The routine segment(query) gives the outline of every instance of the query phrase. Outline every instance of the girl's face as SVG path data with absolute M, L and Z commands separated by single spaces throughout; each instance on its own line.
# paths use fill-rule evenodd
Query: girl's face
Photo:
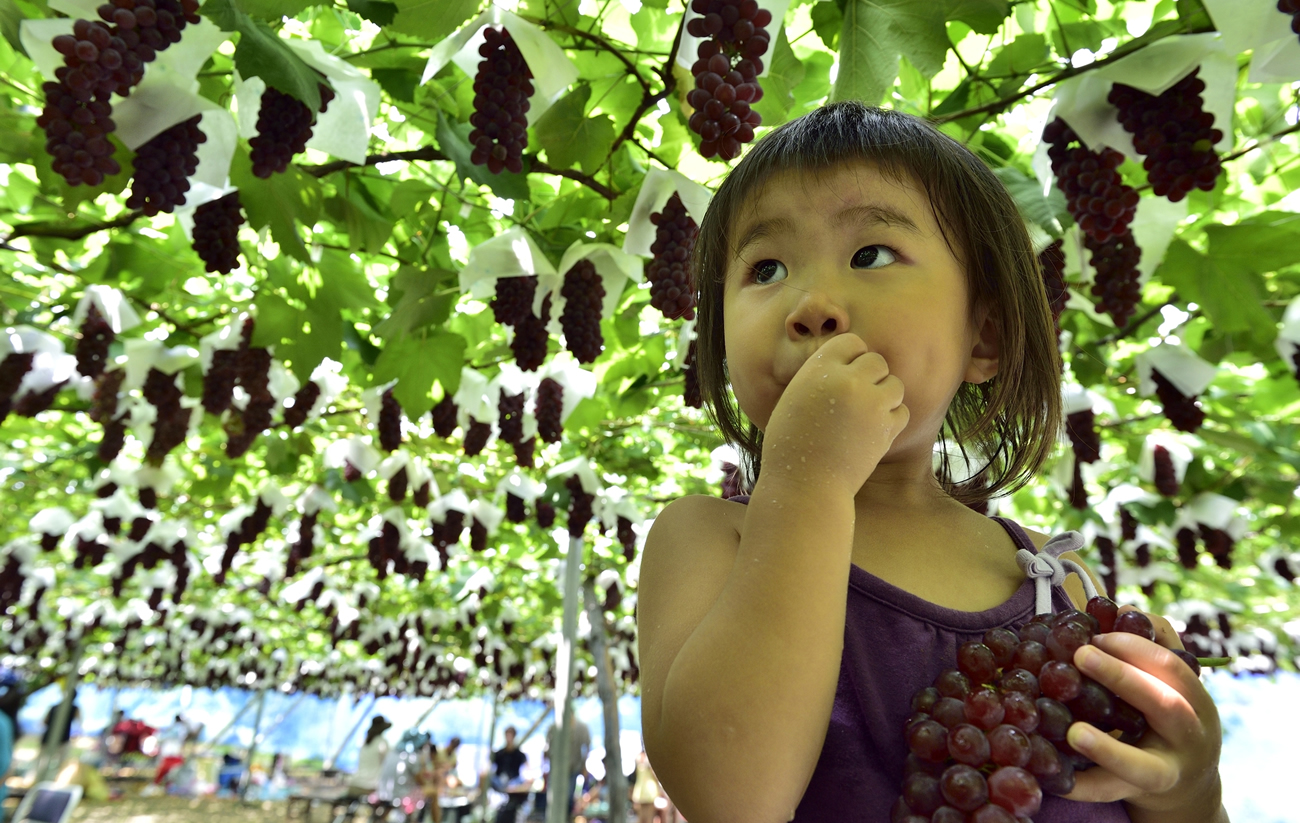
M 996 335 L 984 309 L 971 321 L 965 271 L 946 243 L 924 191 L 909 181 L 893 181 L 865 162 L 835 167 L 817 175 L 777 174 L 736 217 L 724 292 L 725 347 L 732 386 L 740 406 L 750 420 L 763 430 L 785 388 L 807 359 L 835 334 L 854 333 L 883 358 L 903 383 L 910 421 L 881 462 L 907 454 L 929 465 L 931 451 L 949 405 L 963 381 L 984 382 L 997 371 Z

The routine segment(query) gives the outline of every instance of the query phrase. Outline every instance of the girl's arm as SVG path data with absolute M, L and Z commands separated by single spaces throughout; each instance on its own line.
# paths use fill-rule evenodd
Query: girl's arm
M 791 819 L 815 768 L 827 730 L 840 668 L 854 517 L 852 496 L 821 500 L 807 488 L 771 482 L 765 470 L 745 512 L 741 535 L 724 514 L 736 504 L 712 498 L 683 498 L 664 509 L 646 539 L 638 591 L 638 624 L 645 744 L 661 783 L 689 820 L 782 823 Z

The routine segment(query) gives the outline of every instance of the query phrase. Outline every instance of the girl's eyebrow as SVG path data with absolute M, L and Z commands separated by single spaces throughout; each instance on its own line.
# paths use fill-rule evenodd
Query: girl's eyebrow
M 842 228 L 853 225 L 864 227 L 883 225 L 899 229 L 918 236 L 922 233 L 914 220 L 905 213 L 887 205 L 873 203 L 845 207 L 832 218 L 831 225 L 836 228 Z M 742 235 L 741 243 L 736 247 L 736 256 L 740 255 L 746 248 L 759 240 L 781 233 L 792 233 L 796 230 L 792 221 L 783 217 L 775 217 L 752 224 Z

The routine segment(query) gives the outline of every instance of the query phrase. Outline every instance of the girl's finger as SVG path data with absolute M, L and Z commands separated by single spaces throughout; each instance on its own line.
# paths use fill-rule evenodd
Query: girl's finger
M 1075 785 L 1071 792 L 1062 796 L 1069 800 L 1092 803 L 1104 803 L 1125 800 L 1141 794 L 1141 790 L 1099 765 L 1082 772 L 1076 772 Z
M 1147 748 L 1136 748 L 1101 732 L 1088 723 L 1076 722 L 1070 728 L 1068 738 L 1071 746 L 1092 760 L 1106 772 L 1115 775 L 1123 775 L 1122 782 L 1144 794 L 1161 794 L 1170 790 L 1177 784 L 1179 776 L 1178 764 L 1165 754 L 1163 745 Z
M 1090 677 L 1130 704 L 1145 716 L 1150 727 L 1176 747 L 1194 742 L 1205 733 L 1195 707 L 1182 690 L 1191 690 L 1191 685 L 1170 683 L 1177 680 L 1177 673 L 1170 674 L 1163 661 L 1151 659 L 1157 654 L 1165 656 L 1191 674 L 1185 665 L 1168 651 L 1134 635 L 1127 635 L 1118 642 L 1107 643 L 1105 649 L 1087 645 L 1076 651 L 1075 663 L 1081 672 Z M 1129 638 L 1147 648 L 1133 649 Z

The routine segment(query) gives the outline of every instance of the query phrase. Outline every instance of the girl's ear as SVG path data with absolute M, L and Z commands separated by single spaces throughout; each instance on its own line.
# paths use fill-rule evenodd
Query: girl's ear
M 1000 345 L 996 315 L 989 306 L 981 306 L 976 313 L 974 326 L 976 332 L 967 367 L 963 381 L 975 384 L 982 384 L 996 375 L 999 369 Z

